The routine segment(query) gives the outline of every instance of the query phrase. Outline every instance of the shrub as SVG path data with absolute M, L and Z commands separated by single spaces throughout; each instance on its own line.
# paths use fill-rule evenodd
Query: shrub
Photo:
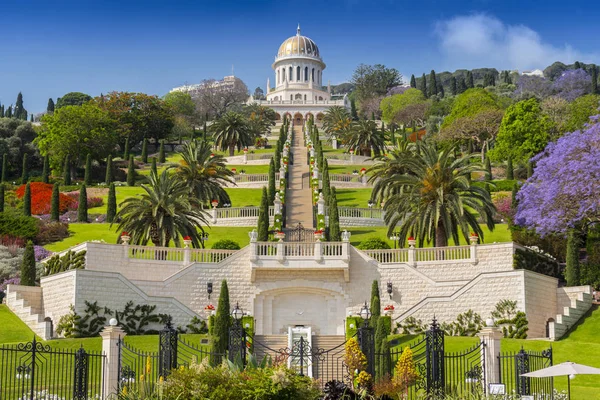
M 359 244 L 358 249 L 363 250 L 369 250 L 386 249 L 390 249 L 390 247 L 388 243 L 384 240 L 380 238 L 376 237 L 372 237 L 365 240 Z
M 52 252 L 47 250 L 43 247 L 42 246 L 34 245 L 34 251 L 36 263 L 52 255 Z
M 58 254 L 54 256 L 44 264 L 43 276 L 47 276 L 50 275 L 75 269 L 85 269 L 85 257 L 86 251 L 83 251 L 75 253 L 69 250 L 68 252 L 61 257 Z
M 41 182 L 30 182 L 31 198 L 31 213 L 34 215 L 50 214 L 51 210 L 53 186 L 52 184 L 48 184 Z M 59 209 L 60 213 L 63 213 L 74 206 L 75 200 L 70 196 L 60 193 L 59 196 Z M 22 199 L 25 193 L 26 185 L 20 185 L 15 191 L 17 198 Z
M 5 246 L 0 246 L 0 280 L 5 280 L 19 276 L 20 266 L 24 249 L 21 247 L 17 247 L 10 249 Z
M 18 238 L 28 239 L 32 239 L 38 234 L 38 221 L 35 217 L 18 216 L 10 214 L 5 212 L 6 213 L 0 213 L 0 235 L 7 235 Z
M 557 260 L 542 252 L 531 249 L 523 249 L 517 248 L 513 256 L 513 265 L 514 269 L 524 269 L 551 276 L 556 278 L 560 278 L 562 277 L 559 264 Z
M 103 205 L 103 199 L 100 197 L 88 197 L 87 200 L 88 209 L 91 208 L 99 207 Z
M 223 239 L 214 243 L 211 248 L 213 249 L 234 250 L 240 250 L 240 245 L 236 242 L 232 240 L 228 239 Z
M 36 243 L 43 245 L 59 241 L 69 237 L 68 224 L 63 222 L 53 221 L 40 221 L 38 225 L 39 230 L 35 238 Z
M 21 279 L 21 284 L 25 286 L 35 286 L 36 278 L 36 265 L 33 244 L 31 241 L 28 241 L 26 246 L 21 265 L 20 275 Z

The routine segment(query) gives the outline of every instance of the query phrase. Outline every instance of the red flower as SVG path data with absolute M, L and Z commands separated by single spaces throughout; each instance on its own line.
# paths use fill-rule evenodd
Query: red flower
M 210 304 L 208 305 L 203 309 L 208 310 L 215 310 L 215 309 L 214 305 Z
M 53 189 L 53 185 L 40 182 L 30 182 L 31 198 L 31 210 L 33 215 L 50 214 L 51 202 Z M 59 211 L 61 214 L 73 208 L 77 201 L 76 199 L 63 193 L 59 193 Z M 26 185 L 20 185 L 15 192 L 16 196 L 20 199 L 24 196 Z
M 121 233 L 121 236 L 129 236 L 128 232 L 124 231 Z
M 384 311 L 393 311 L 395 309 L 393 305 L 390 304 L 390 305 L 385 306 Z
M 416 239 L 412 236 L 411 236 L 407 239 L 410 240 L 414 240 Z
M 191 240 L 191 237 L 189 236 L 185 236 L 184 235 L 183 240 Z
M 470 234 L 471 237 L 478 237 L 478 235 L 476 233 L 472 232 Z

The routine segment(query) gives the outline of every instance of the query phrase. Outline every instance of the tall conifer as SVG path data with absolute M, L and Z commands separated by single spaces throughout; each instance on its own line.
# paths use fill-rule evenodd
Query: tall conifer
M 59 183 L 54 183 L 53 188 L 53 190 L 51 200 L 51 214 L 50 219 L 53 221 L 59 221 L 60 215 L 60 200 Z
M 130 186 L 135 186 L 135 175 L 134 160 L 134 156 L 130 155 L 129 159 L 127 177 L 127 185 Z
M 113 180 L 113 175 L 112 158 L 112 154 L 109 154 L 108 158 L 107 156 L 106 169 L 105 180 L 105 184 L 110 186 Z
M 429 96 L 437 95 L 438 93 L 437 80 L 436 75 L 434 70 L 431 70 L 429 77 Z
M 144 138 L 142 146 L 142 151 L 141 158 L 143 163 L 146 164 L 148 163 L 148 152 L 147 147 L 148 145 L 147 140 L 148 139 Z
M 47 113 L 49 114 L 53 114 L 55 109 L 55 104 L 52 98 L 49 98 L 47 106 Z
M 63 181 L 64 185 L 69 186 L 71 185 L 71 179 L 70 162 L 70 158 L 68 154 L 65 158 L 63 169 Z
M 222 280 L 216 312 L 214 320 L 213 337 L 212 341 L 213 345 L 211 353 L 211 364 L 214 366 L 218 365 L 222 361 L 218 355 L 224 355 L 227 350 L 228 344 L 229 330 L 231 322 L 231 310 L 227 280 Z
M 330 193 L 329 210 L 329 241 L 341 241 L 341 236 L 339 220 L 339 212 L 337 202 L 336 188 L 333 185 L 330 189 Z
M 417 86 L 416 82 L 416 78 L 415 78 L 414 74 L 411 75 L 410 84 L 411 88 L 416 88 Z
M 258 227 L 258 241 L 268 241 L 269 216 L 268 192 L 266 187 L 263 187 L 262 194 L 261 203 L 259 212 Z
M 426 76 L 423 72 L 423 74 L 419 83 L 419 89 L 423 94 L 425 97 L 429 97 L 428 96 Z
M 44 158 L 43 165 L 42 178 L 42 182 L 45 183 L 49 183 L 49 157 L 47 154 Z
M 268 177 L 268 196 L 269 204 L 272 205 L 274 204 L 275 194 L 276 194 L 275 173 L 275 167 L 274 160 L 275 159 L 271 158 L 269 166 Z
M 85 182 L 80 188 L 78 208 L 78 217 L 77 221 L 81 223 L 87 223 L 88 221 L 88 215 L 87 194 Z
M 23 199 L 23 212 L 24 216 L 31 216 L 31 191 L 30 184 L 31 183 L 27 182 Z
M 106 218 L 107 222 L 111 223 L 114 222 L 115 217 L 117 209 L 116 198 L 116 193 L 115 184 L 111 182 L 109 189 L 108 197 L 107 202 L 107 211 Z
M 29 181 L 29 169 L 28 156 L 29 155 L 25 154 L 23 155 L 22 172 L 21 179 L 21 183 L 24 184 Z
M 160 141 L 159 155 L 159 159 L 158 161 L 162 164 L 163 162 L 164 164 L 166 160 L 164 143 L 164 139 Z
M 129 150 L 130 152 L 129 143 L 129 137 L 127 137 L 125 141 L 124 147 L 123 158 L 124 160 L 128 160 L 129 158 Z
M 84 185 L 88 185 L 88 187 L 91 183 L 91 169 L 92 165 L 91 160 L 91 156 L 88 154 L 86 157 L 85 171 L 84 174 Z
M 157 161 L 156 157 L 152 157 L 152 162 L 151 169 L 157 176 Z
M 33 243 L 30 239 L 26 245 L 20 270 L 21 277 L 20 281 L 20 285 L 25 286 L 35 286 L 36 280 L 36 268 L 35 255 Z
M 473 75 L 471 71 L 467 71 L 466 78 L 466 85 L 467 89 L 474 88 L 474 80 Z
M 379 284 L 377 280 L 374 280 L 372 284 L 371 295 L 371 300 L 370 307 L 372 316 L 377 317 L 381 316 L 381 306 L 380 299 Z

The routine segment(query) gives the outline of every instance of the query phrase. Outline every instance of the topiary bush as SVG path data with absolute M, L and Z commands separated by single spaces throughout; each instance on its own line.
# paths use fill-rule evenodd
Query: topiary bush
M 39 230 L 38 225 L 38 219 L 33 217 L 19 216 L 5 212 L 0 214 L 0 235 L 8 235 L 14 237 L 25 239 L 33 239 L 37 235 Z
M 365 240 L 360 243 L 357 248 L 361 250 L 369 250 L 386 249 L 390 249 L 390 247 L 388 243 L 384 240 L 380 238 L 376 237 L 372 237 Z
M 211 248 L 213 249 L 232 250 L 240 250 L 241 248 L 239 244 L 239 243 L 229 239 L 223 239 L 214 243 Z

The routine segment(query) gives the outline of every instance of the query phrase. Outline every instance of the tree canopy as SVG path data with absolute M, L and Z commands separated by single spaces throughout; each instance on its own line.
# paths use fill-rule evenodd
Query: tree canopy
M 355 91 L 357 98 L 361 103 L 367 99 L 379 96 L 384 96 L 392 88 L 402 83 L 402 75 L 394 68 L 388 68 L 383 64 L 369 65 L 361 64 L 355 69 L 350 82 L 355 85 Z
M 391 123 L 400 111 L 411 105 L 424 104 L 428 101 L 427 100 L 424 94 L 420 90 L 411 88 L 402 93 L 387 97 L 382 100 L 380 104 L 380 108 L 382 112 L 382 119 L 387 123 Z
M 83 104 L 93 99 L 87 94 L 79 92 L 69 92 L 62 97 L 58 97 L 55 107 L 57 109 L 67 106 L 78 106 Z

